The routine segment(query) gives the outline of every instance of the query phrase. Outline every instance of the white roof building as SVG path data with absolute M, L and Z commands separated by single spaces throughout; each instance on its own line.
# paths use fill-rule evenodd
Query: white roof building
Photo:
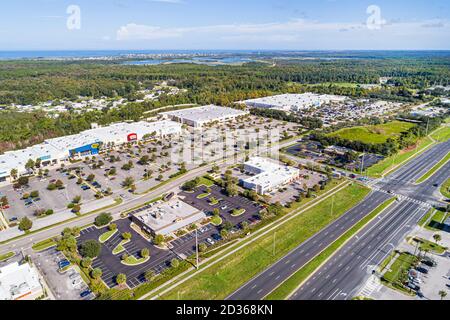
M 172 199 L 171 201 L 162 203 L 163 204 L 156 203 L 148 209 L 142 212 L 132 215 L 132 221 L 140 227 L 148 232 L 155 234 L 167 235 L 187 226 L 191 225 L 191 224 L 206 218 L 206 214 L 203 212 L 178 199 Z
M 260 194 L 265 194 L 288 183 L 289 183 L 298 178 L 300 174 L 300 170 L 293 167 L 282 165 L 269 158 L 253 157 L 249 161 L 244 163 L 244 170 L 255 175 L 242 180 L 243 186 L 246 188 L 254 190 Z
M 313 107 L 318 107 L 325 103 L 336 102 L 341 102 L 345 101 L 348 97 L 342 96 L 323 94 L 321 95 L 313 93 L 304 93 L 302 94 L 284 94 L 260 98 L 255 99 L 251 99 L 243 101 L 246 105 L 250 107 L 261 108 L 268 108 L 286 111 L 297 111 Z
M 200 127 L 206 124 L 213 122 L 223 122 L 232 120 L 238 117 L 248 115 L 249 111 L 240 110 L 231 108 L 223 107 L 212 105 L 206 105 L 208 106 L 203 106 L 179 110 L 159 113 L 164 117 L 187 124 L 194 127 Z
M 35 299 L 43 294 L 43 290 L 37 270 L 33 267 L 26 263 L 20 265 L 16 262 L 0 268 L 0 300 L 28 300 Z
M 29 159 L 35 160 L 39 159 L 43 162 L 56 162 L 68 159 L 71 155 L 84 154 L 95 154 L 98 150 L 98 145 L 101 143 L 105 144 L 112 143 L 117 145 L 132 141 L 140 140 L 147 134 L 157 137 L 180 134 L 182 130 L 181 124 L 173 121 L 163 120 L 165 121 L 147 122 L 143 121 L 131 123 L 117 123 L 104 127 L 100 127 L 84 131 L 78 134 L 49 139 L 40 144 L 21 150 L 9 151 L 0 156 L 0 180 L 9 176 L 12 169 L 17 169 L 19 175 L 26 173 L 25 165 Z

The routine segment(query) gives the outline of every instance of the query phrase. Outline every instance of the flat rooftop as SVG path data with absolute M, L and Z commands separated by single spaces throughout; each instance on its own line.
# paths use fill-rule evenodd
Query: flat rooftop
M 12 300 L 29 293 L 38 288 L 42 288 L 40 283 L 38 274 L 35 268 L 31 267 L 28 263 L 21 264 L 20 266 L 18 262 L 13 263 L 0 268 L 0 300 Z
M 151 229 L 154 233 L 164 235 L 174 232 L 179 229 L 187 226 L 199 220 L 206 218 L 206 214 L 203 212 L 178 199 L 173 199 L 168 202 L 162 203 L 156 203 L 148 209 L 134 215 L 138 219 Z
M 335 102 L 341 102 L 347 99 L 347 97 L 334 95 L 309 93 L 305 93 L 301 94 L 284 94 L 265 97 L 261 98 L 251 99 L 243 101 L 246 105 L 258 107 L 261 106 L 276 108 L 282 108 L 282 109 L 294 107 L 299 108 L 306 108 L 314 106 L 319 106 L 324 103 Z
M 166 115 L 182 119 L 187 120 L 198 122 L 205 122 L 223 119 L 228 117 L 232 117 L 244 115 L 248 114 L 248 111 L 246 111 L 225 107 L 218 106 L 214 105 L 208 105 L 204 106 L 185 109 L 174 111 L 164 112 L 160 115 Z

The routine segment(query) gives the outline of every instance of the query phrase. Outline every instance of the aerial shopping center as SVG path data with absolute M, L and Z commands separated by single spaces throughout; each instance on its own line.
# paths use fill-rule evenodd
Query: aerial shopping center
M 131 123 L 117 123 L 103 127 L 94 124 L 92 129 L 84 131 L 78 134 L 49 139 L 40 144 L 29 147 L 25 149 L 12 151 L 7 152 L 0 156 L 0 182 L 6 181 L 10 178 L 12 170 L 17 170 L 17 176 L 29 173 L 25 165 L 30 159 L 34 161 L 39 160 L 42 167 L 59 164 L 74 158 L 98 154 L 102 147 L 113 147 L 125 143 L 138 141 L 147 138 L 161 138 L 171 135 L 177 135 L 181 133 L 181 124 L 167 120 L 151 122 L 142 121 Z

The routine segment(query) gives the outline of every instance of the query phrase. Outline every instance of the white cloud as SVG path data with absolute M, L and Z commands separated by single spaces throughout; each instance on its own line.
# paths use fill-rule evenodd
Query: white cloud
M 289 47 L 296 48 L 304 48 L 312 45 L 318 48 L 326 47 L 330 48 L 380 48 L 384 45 L 388 48 L 410 48 L 429 38 L 447 40 L 450 27 L 448 21 L 438 21 L 422 21 L 406 22 L 390 21 L 378 30 L 370 30 L 364 22 L 338 22 L 326 23 L 317 21 L 301 19 L 295 19 L 284 22 L 279 22 L 252 24 L 224 24 L 203 26 L 181 27 L 165 27 L 142 25 L 131 23 L 121 27 L 117 32 L 116 39 L 121 41 L 160 40 L 177 38 L 177 44 L 184 47 L 194 43 L 202 47 L 219 44 L 226 47 L 239 47 L 248 46 L 262 48 L 275 46 L 279 48 Z

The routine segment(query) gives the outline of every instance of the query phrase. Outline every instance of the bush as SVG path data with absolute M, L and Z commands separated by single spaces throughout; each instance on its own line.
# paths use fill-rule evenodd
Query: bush
M 101 244 L 95 240 L 87 240 L 81 245 L 80 249 L 80 253 L 83 257 L 94 258 L 98 256 L 100 254 L 101 250 Z
M 110 213 L 102 213 L 96 217 L 95 220 L 94 224 L 99 227 L 102 226 L 104 226 L 110 223 L 113 219 Z
M 100 279 L 102 275 L 102 270 L 100 268 L 96 268 L 91 271 L 91 277 L 94 279 Z

